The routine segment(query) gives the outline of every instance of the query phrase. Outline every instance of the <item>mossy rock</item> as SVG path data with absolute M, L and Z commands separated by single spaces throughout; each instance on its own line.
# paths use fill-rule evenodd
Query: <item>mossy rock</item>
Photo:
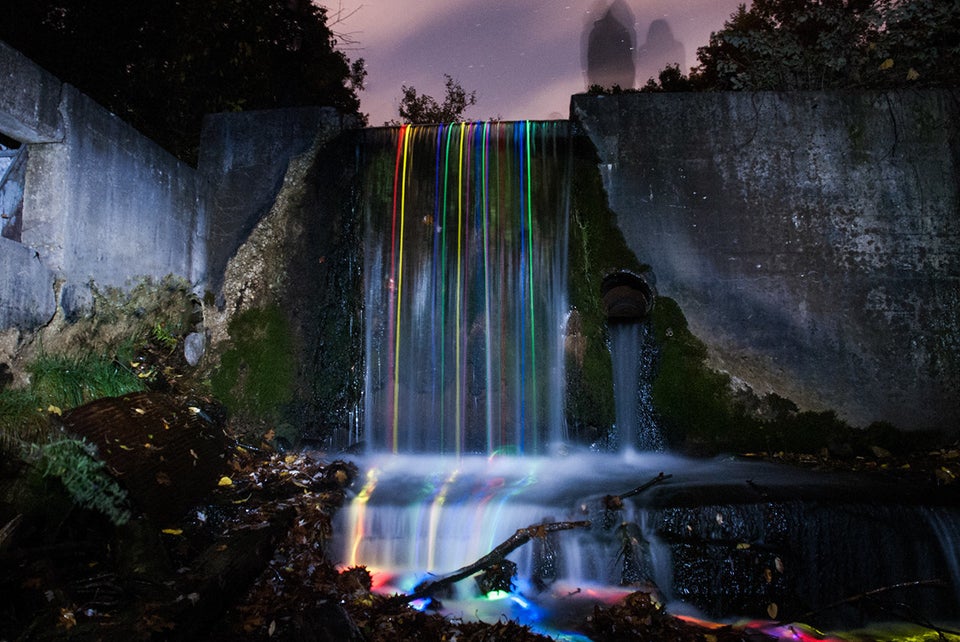
M 293 400 L 296 381 L 295 343 L 287 319 L 278 307 L 242 311 L 230 320 L 228 330 L 230 339 L 227 347 L 220 357 L 220 366 L 211 377 L 212 392 L 232 413 L 255 419 L 278 420 L 284 406 Z

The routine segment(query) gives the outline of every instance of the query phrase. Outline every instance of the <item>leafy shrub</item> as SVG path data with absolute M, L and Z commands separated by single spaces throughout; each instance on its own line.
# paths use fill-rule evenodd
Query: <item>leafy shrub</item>
M 78 506 L 95 510 L 106 516 L 116 525 L 121 525 L 129 521 L 131 514 L 126 491 L 107 473 L 105 463 L 96 457 L 96 447 L 85 440 L 71 439 L 61 439 L 44 445 L 31 447 L 28 458 L 34 461 L 44 477 L 57 477 Z

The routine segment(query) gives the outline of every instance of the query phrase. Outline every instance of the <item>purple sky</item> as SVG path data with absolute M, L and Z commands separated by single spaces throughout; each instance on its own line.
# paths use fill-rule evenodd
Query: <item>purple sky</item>
M 465 89 L 477 91 L 477 104 L 466 113 L 467 118 L 538 119 L 567 118 L 570 95 L 586 90 L 581 41 L 607 10 L 613 0 L 319 0 L 328 7 L 334 31 L 345 36 L 342 47 L 351 58 L 364 57 L 368 68 L 367 88 L 360 94 L 362 111 L 368 113 L 372 127 L 396 117 L 401 85 L 409 85 L 440 100 L 444 96 L 443 73 L 451 74 Z M 696 48 L 707 43 L 711 31 L 716 31 L 744 0 L 617 0 L 632 20 L 638 46 L 644 45 L 651 23 L 659 18 L 668 22 L 674 39 L 682 42 L 684 57 L 681 67 L 684 72 L 695 63 Z M 637 84 L 642 85 L 651 74 L 638 63 Z

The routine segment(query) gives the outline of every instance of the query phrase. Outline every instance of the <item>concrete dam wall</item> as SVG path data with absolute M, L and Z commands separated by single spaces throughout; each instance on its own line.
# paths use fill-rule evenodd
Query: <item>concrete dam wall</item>
M 579 95 L 572 98 L 571 116 L 594 143 L 610 205 L 632 251 L 653 269 L 659 293 L 677 300 L 694 332 L 709 346 L 712 364 L 761 393 L 775 392 L 810 410 L 832 409 L 855 426 L 883 420 L 907 429 L 937 428 L 955 431 L 960 423 L 960 139 L 958 132 L 959 95 L 948 91 L 903 92 L 749 93 Z
M 76 89 L 43 70 L 0 41 L 0 135 L 20 144 L 25 172 L 14 177 L 15 191 L 8 183 L 3 193 L 16 191 L 19 203 L 4 203 L 4 227 L 0 243 L 0 329 L 15 328 L 30 330 L 49 321 L 59 304 L 69 316 L 89 305 L 91 282 L 101 288 L 130 286 L 135 278 L 177 275 L 199 285 L 206 279 L 206 231 L 204 186 L 194 169 L 180 161 Z M 15 208 L 16 226 L 5 224 L 13 220 L 6 207 Z M 11 176 L 0 172 L 0 180 Z
M 760 394 L 774 392 L 810 410 L 832 409 L 856 426 L 884 420 L 905 428 L 939 428 L 955 432 L 960 424 L 960 150 L 957 91 L 751 93 L 578 95 L 571 102 L 573 129 L 593 141 L 610 206 L 631 250 L 652 269 L 658 292 L 677 301 L 694 333 L 708 345 L 712 365 Z M 306 152 L 322 131 L 350 126 L 320 109 L 218 115 L 207 120 L 199 171 L 181 163 L 89 99 L 0 42 L 0 134 L 23 145 L 22 173 L 11 172 L 0 202 L 20 195 L 15 217 L 6 217 L 0 242 L 0 330 L 37 328 L 48 321 L 57 307 L 82 310 L 89 285 L 121 287 L 136 277 L 174 274 L 188 279 L 198 291 L 220 288 L 224 268 L 277 199 L 290 159 Z M 336 180 L 316 187 L 315 201 L 354 189 L 339 173 Z M 315 219 L 333 245 L 344 221 L 320 213 Z M 338 155 L 344 173 L 355 164 L 353 147 L 341 145 L 323 152 Z

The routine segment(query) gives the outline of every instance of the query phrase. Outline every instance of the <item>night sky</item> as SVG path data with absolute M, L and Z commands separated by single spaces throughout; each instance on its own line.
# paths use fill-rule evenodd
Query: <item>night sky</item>
M 352 59 L 364 57 L 369 72 L 366 89 L 360 94 L 362 111 L 370 115 L 369 125 L 376 126 L 396 117 L 402 85 L 409 85 L 440 100 L 444 94 L 444 73 L 452 75 L 466 90 L 476 90 L 478 103 L 465 114 L 470 119 L 548 119 L 568 117 L 569 96 L 586 90 L 588 83 L 585 71 L 587 44 L 596 23 L 620 25 L 633 41 L 635 69 L 625 73 L 636 77 L 635 86 L 641 86 L 668 62 L 678 62 L 685 73 L 696 61 L 696 51 L 745 0 L 327 0 L 333 30 L 342 36 L 340 46 Z M 607 35 L 599 40 L 609 43 L 614 39 Z M 646 47 L 648 41 L 656 41 L 658 46 Z

